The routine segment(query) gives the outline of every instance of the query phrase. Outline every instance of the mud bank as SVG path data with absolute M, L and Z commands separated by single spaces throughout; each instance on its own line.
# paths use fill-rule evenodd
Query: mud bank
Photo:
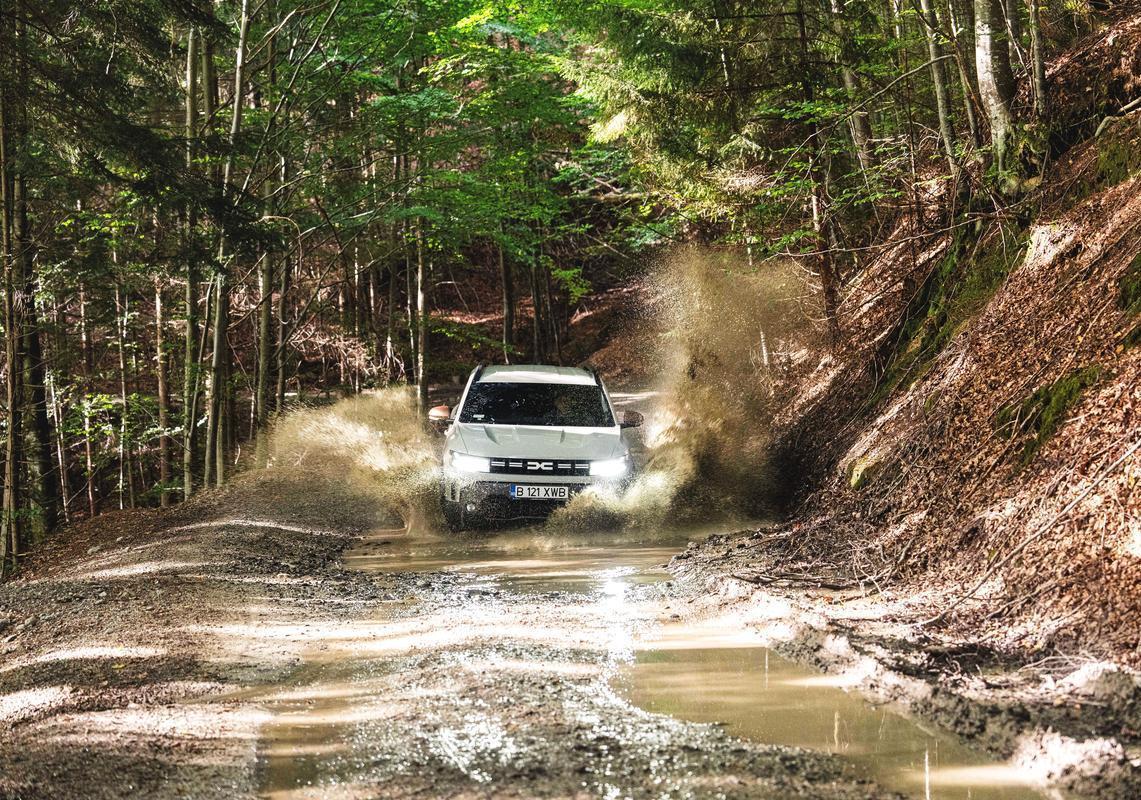
M 932 722 L 1004 760 L 1042 787 L 1084 797 L 1127 799 L 1141 797 L 1141 680 L 1133 671 L 1088 657 L 1059 655 L 1035 661 L 983 647 L 968 638 L 926 625 L 946 603 L 940 592 L 878 591 L 872 583 L 854 589 L 823 585 L 811 577 L 764 571 L 765 559 L 758 556 L 766 540 L 789 534 L 785 526 L 714 537 L 674 557 L 669 566 L 694 616 L 715 616 L 752 629 L 778 654 L 835 676 L 843 685 Z

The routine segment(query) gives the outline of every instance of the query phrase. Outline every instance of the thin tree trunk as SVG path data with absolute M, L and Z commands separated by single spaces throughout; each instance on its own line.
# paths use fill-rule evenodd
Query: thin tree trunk
M 856 51 L 847 25 L 844 20 L 842 0 L 830 0 L 832 26 L 840 41 L 839 65 L 846 95 L 850 105 L 855 106 L 860 102 L 860 89 L 858 77 L 853 67 L 856 57 Z M 858 108 L 849 118 L 849 125 L 858 160 L 862 171 L 868 172 L 873 165 L 871 146 L 873 135 L 868 112 L 862 108 Z
M 503 245 L 500 240 L 497 247 L 498 253 L 498 260 L 502 289 L 503 322 L 502 337 L 504 363 L 510 363 L 514 342 L 514 325 L 515 295 L 514 278 L 511 265 L 506 258 Z M 501 223 L 500 228 L 501 236 L 503 229 Z
M 275 366 L 276 380 L 275 413 L 279 415 L 284 411 L 286 380 L 286 363 L 288 348 L 288 335 L 289 329 L 286 321 L 287 299 L 290 286 L 292 261 L 287 257 L 282 260 L 277 311 L 278 320 L 277 331 L 277 338 L 275 351 L 276 361 Z
M 0 242 L 3 260 L 3 319 L 5 335 L 5 362 L 8 371 L 5 396 L 7 412 L 2 506 L 0 510 L 0 575 L 8 574 L 14 569 L 21 541 L 21 481 L 20 466 L 23 456 L 20 445 L 22 441 L 23 373 L 20 349 L 22 338 L 21 302 L 20 295 L 23 291 L 22 260 L 18 249 L 21 245 L 14 229 L 17 216 L 13 169 L 13 146 L 20 138 L 12 132 L 14 112 L 9 85 L 0 85 L 0 202 L 2 206 L 2 238 Z M 7 28 L 8 20 L 0 15 L 0 24 Z
M 959 0 L 948 0 L 947 6 L 949 19 L 950 40 L 955 50 L 957 68 L 962 89 L 964 110 L 972 143 L 979 148 L 983 143 L 979 120 L 979 104 L 977 82 L 974 70 L 973 45 L 973 15 L 966 13 L 970 7 L 969 1 L 963 8 L 958 5 Z M 964 23 L 962 18 L 965 13 L 967 19 Z
M 932 0 L 920 0 L 920 5 L 928 51 L 936 100 L 940 137 L 953 181 L 957 183 L 959 176 L 959 169 L 955 151 L 955 139 L 951 116 L 951 106 L 941 44 L 938 39 L 940 28 Z
M 1048 97 L 1047 93 L 1040 16 L 1040 0 L 1029 0 L 1029 23 L 1031 54 L 1031 73 L 1035 106 L 1035 113 L 1038 119 L 1045 120 L 1049 113 Z
M 116 316 L 116 329 L 121 407 L 118 445 L 119 465 L 119 509 L 135 507 L 134 479 L 131 469 L 132 449 L 126 347 L 126 330 L 129 311 L 129 301 L 124 297 L 120 284 L 116 282 L 114 293 Z
M 168 357 L 166 352 L 165 335 L 165 326 L 162 285 L 160 280 L 155 280 L 155 331 L 156 373 L 158 402 L 159 453 L 160 506 L 166 509 L 170 504 L 171 459 L 170 454 L 169 416 Z
M 981 101 L 987 112 L 990 124 L 993 156 L 1000 175 L 1010 170 L 1009 158 L 1014 132 L 1014 118 L 1011 110 L 1015 84 L 1011 68 L 1008 48 L 1003 46 L 1002 34 L 1005 29 L 1001 0 L 975 0 L 975 16 L 976 62 Z
M 54 436 L 49 415 L 48 396 L 48 379 L 40 328 L 39 317 L 34 298 L 34 287 L 29 269 L 27 289 L 27 325 L 26 329 L 27 377 L 30 396 L 35 449 L 35 461 L 39 495 L 38 499 L 42 517 L 43 533 L 50 533 L 58 524 L 60 500 L 60 484 L 52 453 Z
M 95 494 L 94 472 L 93 433 L 91 410 L 91 397 L 94 368 L 94 357 L 91 334 L 88 323 L 86 288 L 81 281 L 79 288 L 79 304 L 81 343 L 84 366 L 83 395 L 82 403 L 84 430 L 85 468 L 87 480 L 86 490 L 89 516 L 95 516 L 97 508 Z
M 184 342 L 183 398 L 183 449 L 182 456 L 183 498 L 189 498 L 194 493 L 194 468 L 197 458 L 197 427 L 200 365 L 199 356 L 199 318 L 198 313 L 200 272 L 196 250 L 195 231 L 197 222 L 194 202 L 188 199 L 185 210 L 184 251 L 186 262 L 186 285 L 184 303 L 186 323 Z M 197 136 L 198 100 L 198 29 L 191 27 L 187 37 L 185 108 L 186 166 L 191 169 L 195 156 L 194 142 Z
M 809 120 L 807 124 L 809 139 L 812 143 L 811 190 L 810 201 L 814 236 L 819 252 L 817 259 L 817 273 L 820 279 L 826 321 L 833 346 L 839 345 L 841 334 L 837 316 L 838 298 L 838 283 L 834 258 L 828 243 L 829 209 L 825 172 L 821 167 L 821 161 L 825 156 L 815 121 Z M 815 90 L 811 79 L 808 37 L 803 0 L 797 0 L 796 17 L 801 64 L 801 81 L 802 99 L 809 108 L 815 101 Z
M 416 366 L 417 397 L 419 409 L 423 412 L 428 408 L 428 349 L 429 319 L 427 298 L 430 263 L 426 258 L 422 219 L 416 218 L 416 258 L 417 329 L 417 340 L 418 344 Z
M 229 311 L 229 257 L 227 235 L 223 233 L 219 242 L 218 264 L 215 285 L 215 300 L 211 378 L 210 420 L 207 435 L 213 445 L 214 481 L 219 487 L 225 483 L 227 448 L 232 431 L 230 421 L 232 415 L 229 375 L 230 354 L 228 339 Z M 249 0 L 242 0 L 240 15 L 239 34 L 235 55 L 231 126 L 227 143 L 227 151 L 222 174 L 221 191 L 224 199 L 228 198 L 235 157 L 237 140 L 241 132 L 245 90 L 245 56 L 250 23 Z

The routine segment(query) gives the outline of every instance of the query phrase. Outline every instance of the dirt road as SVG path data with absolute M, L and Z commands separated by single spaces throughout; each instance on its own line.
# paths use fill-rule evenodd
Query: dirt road
M 21 579 L 0 588 L 0 618 L 6 619 L 0 681 L 0 797 L 249 797 L 884 797 L 898 790 L 922 797 L 923 783 L 955 763 L 986 764 L 979 756 L 948 756 L 956 744 L 834 689 L 814 685 L 811 673 L 773 658 L 773 681 L 788 689 L 770 706 L 744 686 L 761 686 L 760 658 L 771 658 L 743 633 L 689 622 L 700 602 L 669 581 L 661 565 L 685 545 L 688 534 L 526 531 L 456 537 L 401 525 L 371 495 L 319 474 L 281 470 L 242 479 L 226 492 L 172 511 L 114 515 L 73 530 L 35 560 Z M 677 653 L 746 653 L 747 665 L 680 667 Z M 746 702 L 735 711 L 708 704 L 720 684 Z M 741 709 L 746 719 L 768 718 L 778 724 L 769 733 L 732 727 Z M 939 797 L 968 796 L 953 782 Z M 729 727 L 702 722 L 714 711 Z

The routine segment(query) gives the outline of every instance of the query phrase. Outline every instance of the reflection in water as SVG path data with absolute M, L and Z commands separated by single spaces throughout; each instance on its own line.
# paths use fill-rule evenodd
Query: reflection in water
M 731 734 L 773 744 L 794 746 L 841 755 L 885 786 L 915 798 L 1005 800 L 1041 797 L 1018 783 L 1011 771 L 906 717 L 877 708 L 760 647 L 738 622 L 719 628 L 656 624 L 664 611 L 651 584 L 669 579 L 663 564 L 696 535 L 693 531 L 581 533 L 528 528 L 491 535 L 448 535 L 413 529 L 377 531 L 346 556 L 356 570 L 408 575 L 419 589 L 410 603 L 391 603 L 381 616 L 346 621 L 314 636 L 315 651 L 286 685 L 275 687 L 260 698 L 277 713 L 260 746 L 263 786 L 271 798 L 370 796 L 368 778 L 388 756 L 377 754 L 385 735 L 423 742 L 433 758 L 448 763 L 477 783 L 490 779 L 487 766 L 511 758 L 519 743 L 475 700 L 456 694 L 456 688 L 401 687 L 400 676 L 421 653 L 443 653 L 458 679 L 468 669 L 508 682 L 524 674 L 540 675 L 548 687 L 567 680 L 594 683 L 604 693 L 607 681 L 637 707 L 691 721 L 724 723 Z M 422 708 L 475 702 L 460 725 L 423 726 Z M 594 658 L 568 658 L 565 654 L 588 651 L 601 655 L 604 670 Z M 384 766 L 398 774 L 415 766 L 403 764 Z
M 682 646 L 676 633 L 666 641 L 663 649 L 642 650 L 615 683 L 629 701 L 648 710 L 698 722 L 721 723 L 729 733 L 765 743 L 807 748 L 843 756 L 887 788 L 935 800 L 1019 800 L 1043 797 L 1020 780 L 1017 771 L 963 746 L 951 735 L 925 728 L 914 720 L 883 708 L 875 708 L 854 694 L 809 680 L 807 670 L 758 646 L 728 646 L 719 634 L 712 642 L 703 631 L 696 631 L 693 646 Z

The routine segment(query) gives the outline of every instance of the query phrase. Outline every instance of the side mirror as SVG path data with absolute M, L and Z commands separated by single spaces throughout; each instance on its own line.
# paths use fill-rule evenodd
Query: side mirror
M 620 424 L 620 428 L 632 428 L 641 427 L 644 422 L 644 416 L 640 413 L 635 411 L 627 410 L 623 412 Z
M 428 420 L 430 425 L 437 429 L 442 429 L 448 425 L 451 421 L 451 407 L 444 405 L 431 408 L 428 413 Z

